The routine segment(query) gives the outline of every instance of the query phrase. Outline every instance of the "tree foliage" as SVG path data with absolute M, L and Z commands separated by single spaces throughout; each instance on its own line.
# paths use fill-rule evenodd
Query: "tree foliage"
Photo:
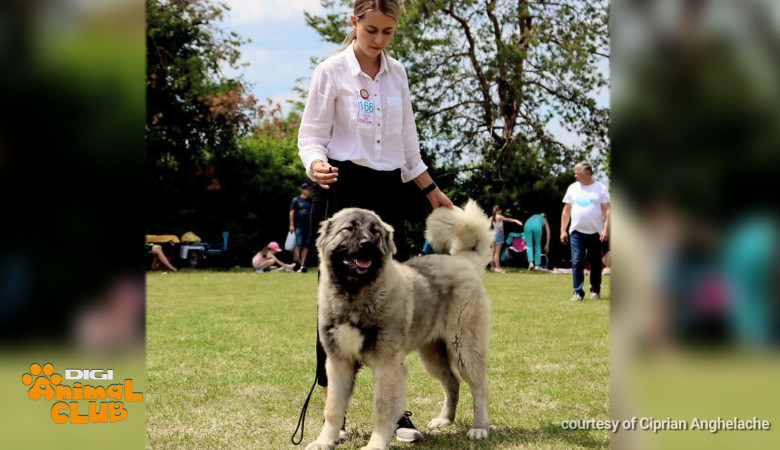
M 247 132 L 254 117 L 255 99 L 245 91 L 241 80 L 226 78 L 221 74 L 220 67 L 236 67 L 240 54 L 237 48 L 244 42 L 236 33 L 223 31 L 217 24 L 227 8 L 223 3 L 212 3 L 205 0 L 147 0 L 147 71 L 146 75 L 147 93 L 146 136 L 148 183 L 152 192 L 177 192 L 191 182 L 197 171 L 197 165 L 210 163 L 214 158 L 234 149 L 238 137 Z
M 594 96 L 607 88 L 608 36 L 608 4 L 604 1 L 561 0 L 557 1 L 440 0 L 432 1 L 408 0 L 389 52 L 404 64 L 408 72 L 420 137 L 428 157 L 463 183 L 465 177 L 476 174 L 491 197 L 512 200 L 520 195 L 514 189 L 520 184 L 527 190 L 553 184 L 558 175 L 571 169 L 575 161 L 588 158 L 598 167 L 608 154 L 608 109 L 598 105 Z M 306 15 L 307 22 L 327 41 L 340 42 L 348 30 L 346 19 L 352 1 L 322 1 L 326 11 L 323 16 Z M 569 133 L 579 135 L 578 139 L 563 139 L 559 136 Z
M 223 67 L 236 67 L 243 39 L 235 33 L 224 31 L 220 22 L 227 8 L 224 4 L 200 0 L 147 0 L 147 107 L 146 126 L 147 172 L 147 232 L 153 234 L 181 234 L 192 230 L 206 242 L 220 243 L 222 231 L 229 231 L 230 264 L 248 265 L 253 253 L 272 240 L 282 240 L 287 232 L 288 210 L 291 198 L 299 193 L 299 185 L 305 178 L 297 153 L 297 131 L 300 119 L 296 113 L 283 118 L 280 106 L 269 103 L 261 105 L 246 91 L 241 79 L 227 78 L 220 72 Z

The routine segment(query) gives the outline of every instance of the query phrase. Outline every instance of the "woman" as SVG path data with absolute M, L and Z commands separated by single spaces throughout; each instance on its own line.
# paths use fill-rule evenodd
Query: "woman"
M 546 236 L 546 242 L 544 248 L 544 254 L 549 253 L 550 231 L 545 212 L 540 214 L 535 214 L 526 220 L 524 231 L 524 236 L 527 246 L 526 252 L 529 263 L 529 269 L 539 269 L 541 262 L 541 256 L 542 252 L 541 245 L 541 239 L 544 229 Z
M 148 254 L 151 255 L 151 261 L 150 266 L 152 270 L 157 270 L 164 266 L 163 270 L 166 269 L 175 272 L 179 270 L 171 264 L 170 260 L 164 252 L 162 245 L 158 244 L 150 243 L 146 243 Z
M 505 240 L 504 229 L 504 221 L 513 222 L 521 226 L 524 224 L 521 221 L 511 218 L 502 215 L 502 208 L 498 205 L 494 205 L 491 220 L 493 229 L 495 233 L 491 266 L 491 270 L 498 273 L 507 273 L 502 269 L 500 267 L 500 253 Z
M 252 258 L 252 266 L 255 268 L 257 273 L 262 273 L 269 270 L 273 266 L 276 264 L 292 271 L 294 266 L 291 264 L 287 264 L 279 260 L 275 255 L 277 253 L 281 251 L 281 249 L 278 243 L 274 241 L 272 241 Z
M 393 38 L 403 2 L 396 0 L 356 0 L 351 18 L 353 28 L 344 41 L 344 47 L 317 66 L 312 76 L 307 103 L 303 114 L 298 138 L 299 154 L 309 177 L 315 182 L 311 214 L 312 230 L 319 230 L 319 223 L 343 208 L 360 207 L 372 210 L 394 227 L 400 260 L 408 255 L 403 234 L 405 217 L 409 207 L 402 197 L 405 182 L 414 181 L 433 207 L 453 207 L 452 203 L 434 182 L 421 158 L 406 72 L 403 66 L 384 51 Z M 409 443 L 422 437 L 405 415 L 399 423 L 395 438 Z M 318 381 L 327 397 L 327 377 L 324 366 L 326 356 L 317 337 Z

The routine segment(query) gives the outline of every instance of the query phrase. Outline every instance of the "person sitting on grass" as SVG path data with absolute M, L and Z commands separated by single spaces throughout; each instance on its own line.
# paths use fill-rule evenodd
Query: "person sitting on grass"
M 159 270 L 157 269 L 167 270 L 175 272 L 179 270 L 171 264 L 170 260 L 164 252 L 163 246 L 159 244 L 147 243 L 147 252 L 151 255 L 151 259 L 150 268 L 153 270 Z
M 262 273 L 271 269 L 273 266 L 278 265 L 282 268 L 288 269 L 292 271 L 294 266 L 283 262 L 277 258 L 275 254 L 281 251 L 281 249 L 278 243 L 274 241 L 272 241 L 252 258 L 252 266 L 255 268 L 257 273 Z

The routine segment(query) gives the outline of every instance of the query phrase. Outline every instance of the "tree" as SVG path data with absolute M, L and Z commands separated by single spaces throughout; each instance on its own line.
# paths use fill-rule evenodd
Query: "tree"
M 522 183 L 526 190 L 539 184 L 554 183 L 557 175 L 570 170 L 576 160 L 588 158 L 597 166 L 602 164 L 609 151 L 608 131 L 609 113 L 607 108 L 599 107 L 593 96 L 607 86 L 606 71 L 608 40 L 608 6 L 606 1 L 593 2 L 576 0 L 540 1 L 408 0 L 389 51 L 407 68 L 423 150 L 444 170 L 457 175 L 461 184 L 477 172 L 491 196 L 505 198 L 507 186 Z M 306 13 L 306 21 L 327 41 L 340 43 L 347 31 L 345 16 L 335 11 L 349 10 L 350 0 L 321 2 L 327 11 L 323 17 Z M 554 133 L 556 122 L 563 130 L 579 134 L 579 142 L 565 142 Z
M 193 183 L 199 166 L 207 165 L 236 147 L 238 137 L 248 132 L 253 117 L 256 100 L 246 92 L 240 79 L 229 79 L 220 74 L 220 66 L 236 67 L 240 55 L 238 48 L 244 41 L 235 33 L 222 31 L 217 25 L 227 7 L 221 3 L 211 3 L 205 0 L 147 0 L 147 71 L 146 75 L 147 95 L 146 138 L 148 186 L 150 193 L 164 194 L 181 192 Z
M 260 121 L 249 136 L 240 139 L 237 148 L 220 160 L 220 178 L 230 189 L 229 203 L 220 214 L 219 225 L 231 230 L 231 236 L 235 236 L 232 254 L 239 264 L 248 265 L 254 253 L 273 240 L 282 242 L 288 230 L 290 199 L 300 194 L 300 184 L 308 180 L 301 165 L 297 145 L 297 136 L 301 117 L 296 111 L 282 117 L 281 106 L 270 101 L 260 107 Z M 219 203 L 225 203 L 224 197 Z

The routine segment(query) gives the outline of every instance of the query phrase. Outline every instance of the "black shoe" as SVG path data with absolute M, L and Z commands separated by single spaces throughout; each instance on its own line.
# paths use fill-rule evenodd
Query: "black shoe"
M 396 439 L 403 442 L 417 442 L 423 438 L 422 434 L 417 429 L 412 422 L 410 418 L 412 415 L 411 411 L 406 411 L 402 417 L 401 417 L 396 426 L 395 435 Z
M 297 262 L 296 261 L 293 267 L 293 271 L 296 272 L 301 268 L 301 265 Z

